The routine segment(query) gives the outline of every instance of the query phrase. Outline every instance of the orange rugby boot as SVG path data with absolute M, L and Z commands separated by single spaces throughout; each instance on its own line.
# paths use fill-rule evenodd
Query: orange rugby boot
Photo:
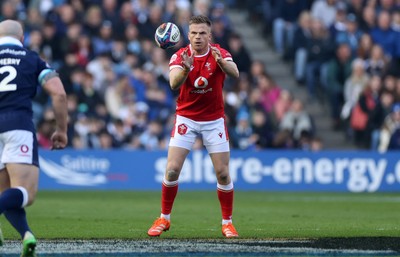
M 163 233 L 162 232 L 169 230 L 170 226 L 170 221 L 166 220 L 168 219 L 162 218 L 161 217 L 156 219 L 151 227 L 147 232 L 149 236 L 159 236 Z
M 235 228 L 232 223 L 229 223 L 222 225 L 222 233 L 226 238 L 239 237 L 239 236 Z

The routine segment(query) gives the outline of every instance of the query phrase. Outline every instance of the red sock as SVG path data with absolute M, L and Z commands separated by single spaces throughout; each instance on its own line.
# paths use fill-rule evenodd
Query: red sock
M 170 183 L 173 185 L 165 185 L 167 184 L 163 182 L 162 184 L 162 188 L 161 207 L 161 213 L 167 215 L 171 213 L 175 197 L 176 197 L 178 190 L 178 184 L 176 180 L 176 183 Z
M 223 190 L 219 188 L 218 187 L 217 191 L 222 213 L 222 218 L 225 220 L 229 220 L 232 218 L 233 206 L 233 202 L 234 192 L 233 188 L 229 190 Z

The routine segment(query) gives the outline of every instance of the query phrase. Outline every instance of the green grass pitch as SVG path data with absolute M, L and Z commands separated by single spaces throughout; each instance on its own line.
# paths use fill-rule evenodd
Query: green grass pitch
M 241 238 L 257 239 L 276 238 L 300 239 L 307 238 L 336 237 L 400 237 L 400 194 L 388 193 L 361 194 L 339 193 L 288 193 L 235 191 L 235 198 L 233 219 Z M 27 209 L 28 218 L 32 229 L 39 239 L 54 239 L 58 238 L 71 239 L 148 239 L 146 231 L 160 212 L 160 192 L 102 191 L 40 191 L 35 204 Z M 160 238 L 196 238 L 207 239 L 222 238 L 220 228 L 221 216 L 216 192 L 208 191 L 179 191 L 171 217 L 172 221 L 170 231 L 164 233 Z M 18 239 L 18 236 L 2 215 L 0 219 L 5 239 Z

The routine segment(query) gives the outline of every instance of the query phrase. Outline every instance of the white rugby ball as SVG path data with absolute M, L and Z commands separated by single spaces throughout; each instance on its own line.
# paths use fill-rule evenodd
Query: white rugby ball
M 179 29 L 177 25 L 171 22 L 166 22 L 168 23 L 163 23 L 156 29 L 155 34 L 155 41 L 158 47 L 163 48 L 161 49 L 166 49 L 170 48 L 174 46 L 179 42 L 180 38 L 180 33 Z

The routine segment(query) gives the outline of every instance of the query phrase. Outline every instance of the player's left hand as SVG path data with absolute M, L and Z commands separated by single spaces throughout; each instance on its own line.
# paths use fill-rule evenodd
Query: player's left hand
M 213 56 L 215 60 L 218 64 L 223 60 L 220 50 L 216 47 L 210 45 L 210 46 L 212 53 Z
M 62 149 L 66 147 L 68 141 L 67 134 L 62 132 L 56 131 L 55 131 L 51 137 L 52 145 L 51 150 L 57 150 Z

